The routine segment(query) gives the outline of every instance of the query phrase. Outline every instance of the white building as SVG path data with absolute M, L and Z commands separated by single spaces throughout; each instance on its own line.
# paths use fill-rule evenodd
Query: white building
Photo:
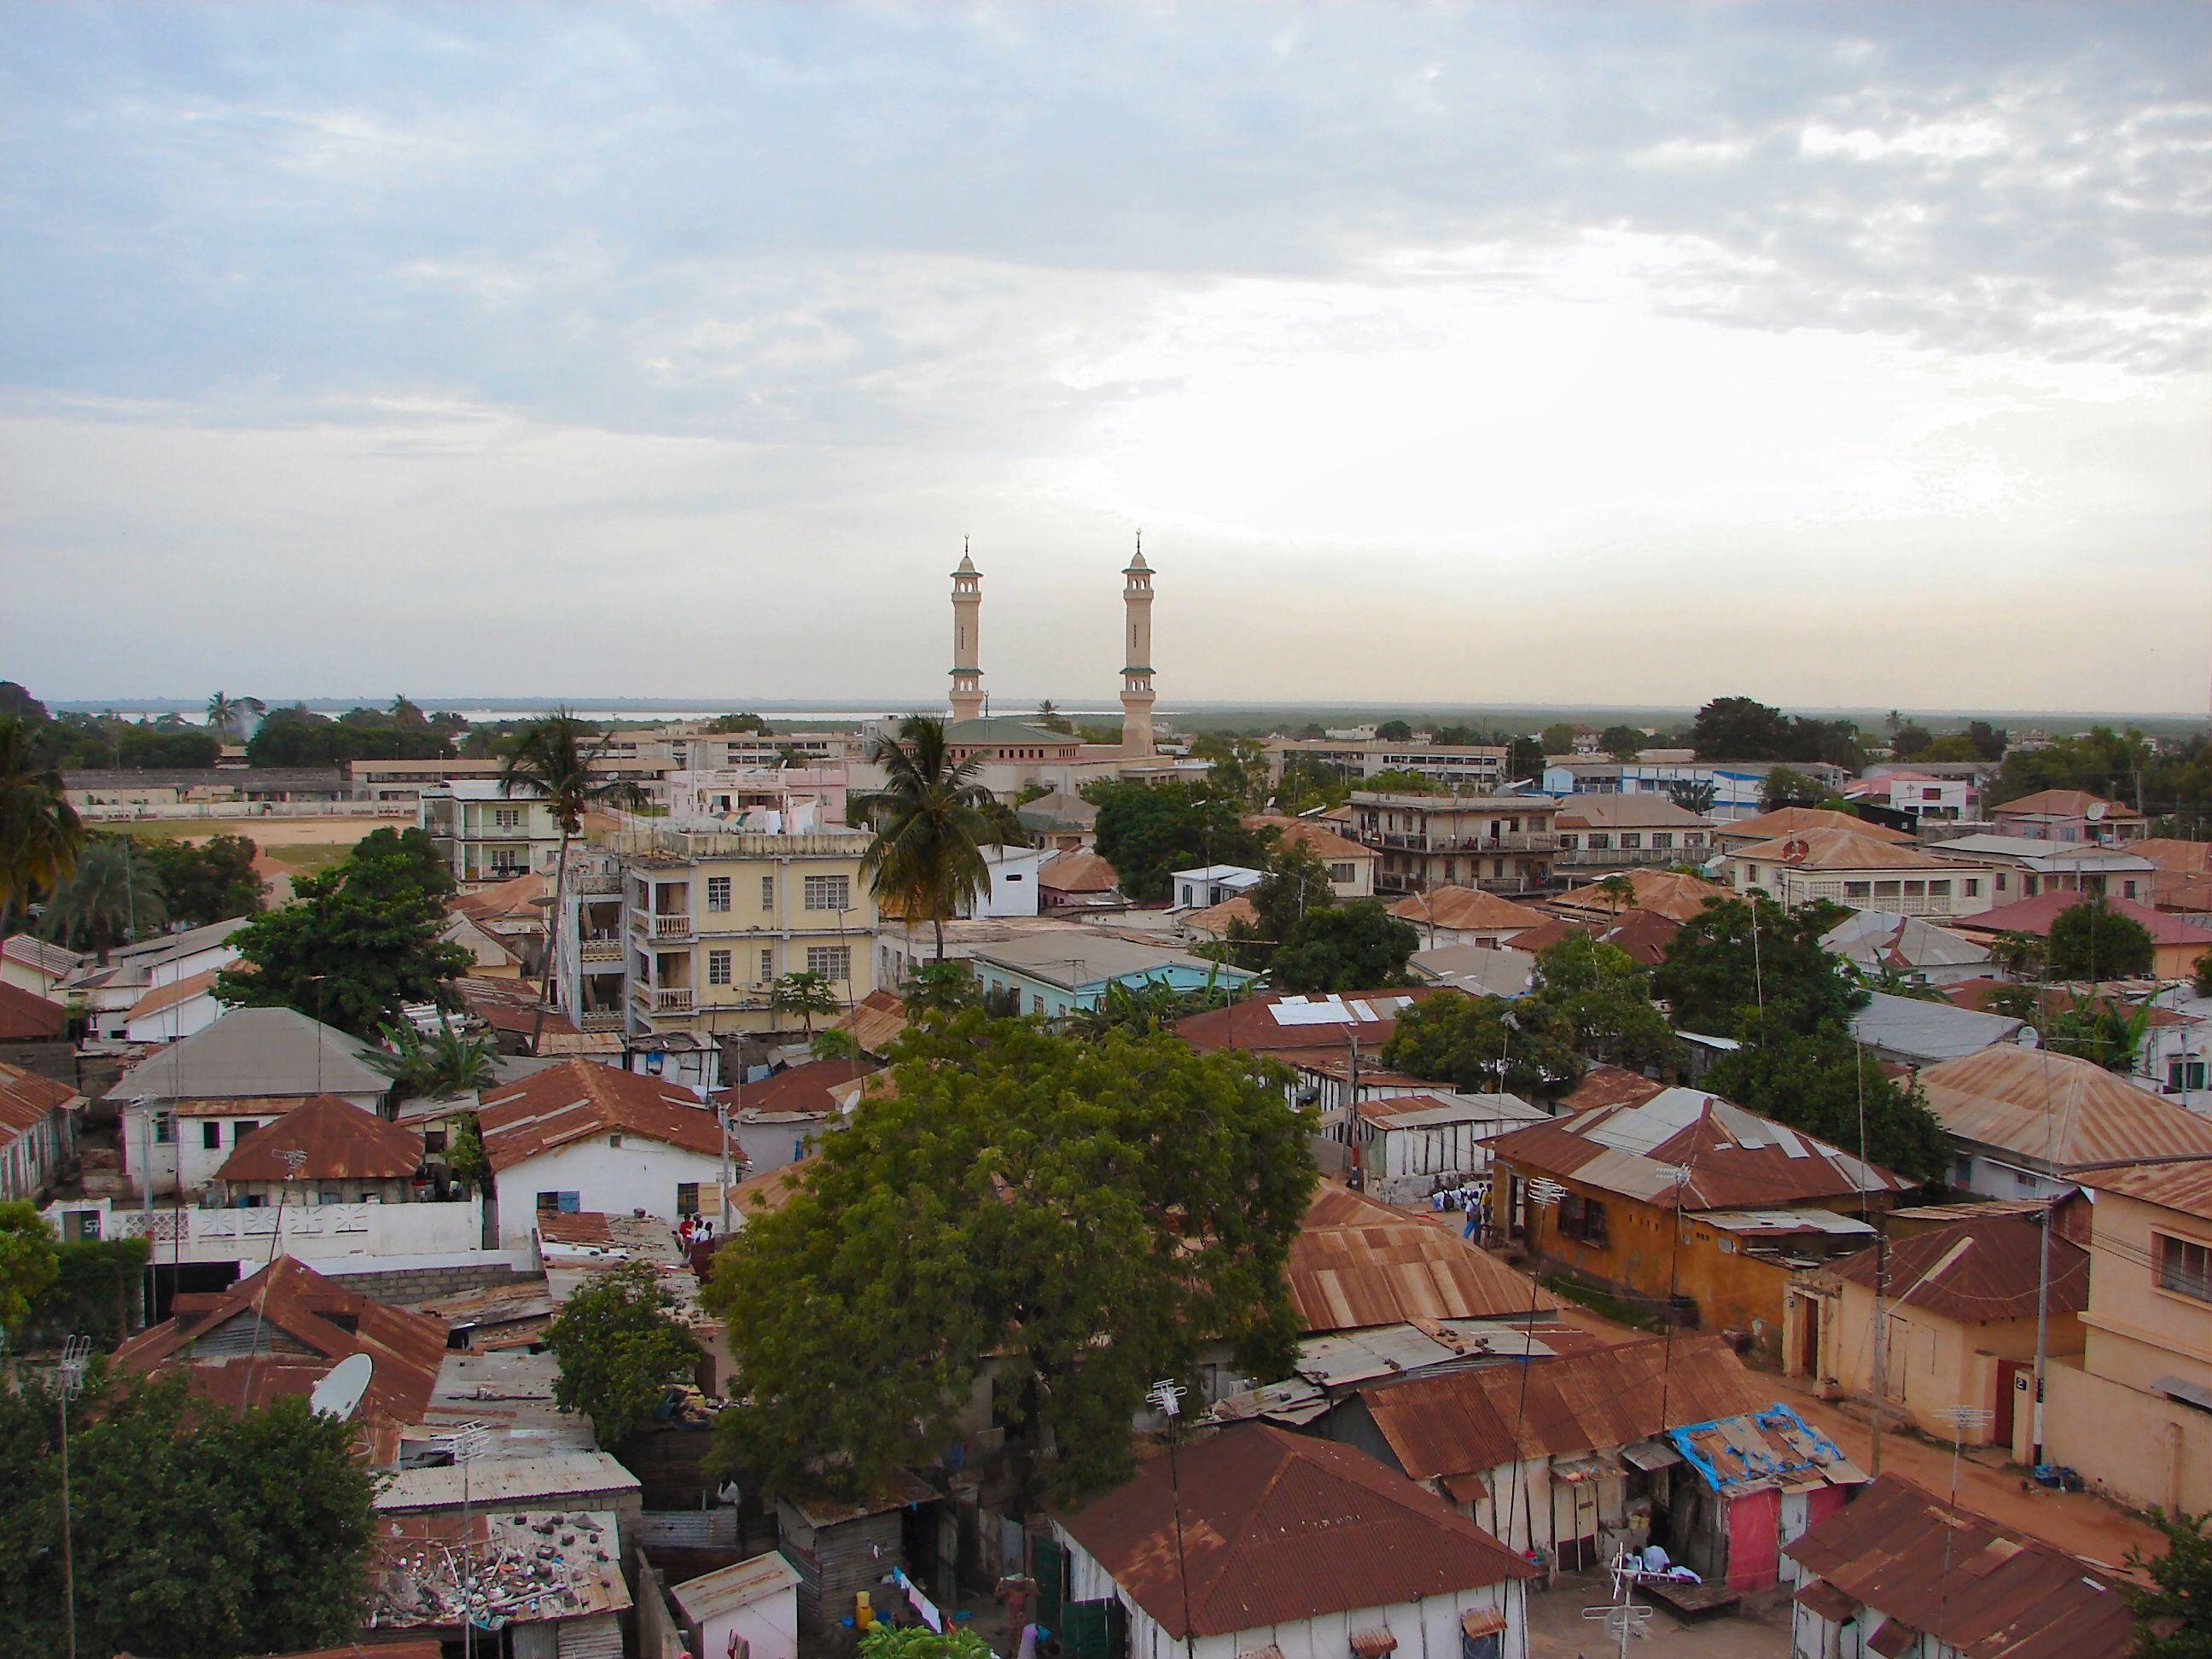
M 185 981 L 210 975 L 238 961 L 240 953 L 228 941 L 247 922 L 246 918 L 233 919 L 145 939 L 109 952 L 105 962 L 85 962 L 62 988 L 48 994 L 64 1002 L 82 1001 L 89 1018 L 91 1036 L 112 1042 L 146 1040 L 131 1036 L 131 1026 L 139 1015 L 141 1004 L 152 994 Z
M 213 1024 L 223 1013 L 223 1006 L 215 996 L 215 983 L 222 969 L 217 967 L 151 988 L 126 1013 L 124 1036 L 132 1044 L 170 1042 L 192 1036 Z
M 1041 903 L 1038 875 L 1042 865 L 1054 854 L 1046 848 L 992 844 L 982 848 L 988 881 L 983 895 L 960 912 L 963 919 L 1033 917 L 1039 914 Z
M 1915 848 L 1844 829 L 1815 829 L 1735 848 L 1723 857 L 1729 878 L 1740 894 L 1762 889 L 1788 910 L 1822 899 L 1852 909 L 1875 910 L 1893 915 L 1942 918 L 1970 915 L 1990 908 L 1995 902 L 1994 872 L 1976 865 L 1933 856 Z
M 648 1077 L 586 1060 L 568 1060 L 482 1093 L 477 1116 L 485 1152 L 498 1182 L 498 1242 L 504 1249 L 527 1248 L 534 1239 L 538 1213 L 587 1212 L 627 1216 L 637 1211 L 674 1225 L 684 1214 L 698 1212 L 702 1188 L 714 1192 L 721 1177 L 723 1137 L 715 1112 L 690 1091 Z
M 1212 865 L 1171 872 L 1171 908 L 1178 909 L 1202 909 L 1249 893 L 1266 879 L 1263 871 L 1231 865 Z
M 799 1572 L 778 1553 L 770 1552 L 672 1586 L 668 1592 L 684 1620 L 690 1652 L 704 1656 L 746 1655 L 748 1659 L 797 1659 Z
M 0 1062 L 0 1199 L 36 1200 L 46 1186 L 52 1182 L 75 1149 L 79 1114 L 88 1103 L 74 1089 L 51 1078 Z
M 1354 1107 L 1352 1139 L 1368 1192 L 1384 1203 L 1416 1204 L 1432 1193 L 1488 1171 L 1490 1163 L 1487 1138 L 1551 1118 L 1551 1114 L 1510 1094 L 1467 1095 L 1441 1091 L 1362 1099 Z
M 560 827 L 545 801 L 531 793 L 506 793 L 498 781 L 478 780 L 454 780 L 423 787 L 418 800 L 418 826 L 427 832 L 463 889 L 507 880 L 546 866 L 556 859 L 561 836 Z

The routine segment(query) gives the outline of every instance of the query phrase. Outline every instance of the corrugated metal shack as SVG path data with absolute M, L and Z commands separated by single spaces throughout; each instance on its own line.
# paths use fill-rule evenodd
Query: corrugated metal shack
M 857 1591 L 875 1590 L 893 1567 L 904 1562 L 908 1534 L 934 1539 L 939 1495 L 915 1474 L 898 1470 L 885 1491 L 860 1503 L 778 1498 L 776 1507 L 783 1553 L 799 1574 L 799 1609 L 801 1632 L 813 1638 L 851 1612 Z

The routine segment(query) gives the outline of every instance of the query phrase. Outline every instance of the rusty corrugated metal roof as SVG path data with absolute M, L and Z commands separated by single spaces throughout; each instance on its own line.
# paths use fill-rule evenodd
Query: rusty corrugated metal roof
M 2185 1110 L 2090 1061 L 2051 1052 L 2001 1046 L 1923 1068 L 1917 1075 L 1929 1107 L 1948 1133 L 1961 1139 L 2011 1152 L 2024 1161 L 2053 1167 L 2212 1155 L 2212 1120 Z
M 2212 1218 L 2212 1158 L 2191 1158 L 2180 1160 L 2131 1164 L 2090 1171 L 2074 1171 L 2074 1176 L 2082 1185 L 2206 1218 Z
M 336 1096 L 314 1096 L 243 1139 L 216 1173 L 224 1182 L 282 1182 L 289 1180 L 404 1179 L 414 1175 L 424 1155 L 421 1133 L 401 1127 Z M 300 1153 L 301 1161 L 295 1170 L 285 1160 L 287 1152 Z
M 2042 1228 L 2022 1213 L 2006 1212 L 1957 1221 L 1897 1239 L 1888 1246 L 1887 1294 L 1895 1303 L 1970 1324 L 2032 1317 L 2037 1309 Z M 2051 1246 L 2050 1307 L 2056 1311 L 2081 1313 L 2087 1305 L 2090 1272 L 2088 1252 L 2063 1237 L 2054 1236 Z M 1876 1284 L 1880 1251 L 1870 1248 L 1833 1262 L 1828 1271 L 1841 1279 L 1871 1288 Z
M 486 1155 L 495 1171 L 502 1171 L 541 1152 L 604 1132 L 629 1132 L 654 1141 L 704 1153 L 719 1152 L 721 1139 L 714 1115 L 690 1091 L 672 1084 L 593 1061 L 572 1060 L 545 1067 L 520 1080 L 482 1092 L 478 1121 Z
M 1554 1306 L 1551 1298 L 1535 1291 L 1532 1280 L 1504 1266 L 1449 1229 L 1325 1182 L 1318 1186 L 1299 1233 L 1291 1242 L 1285 1271 L 1291 1298 L 1307 1332 L 1318 1332 L 1461 1318 L 1528 1317 Z
M 1646 1340 L 1534 1363 L 1524 1372 L 1519 1365 L 1488 1366 L 1371 1386 L 1360 1395 L 1405 1472 L 1419 1480 L 1484 1472 L 1519 1459 L 1597 1451 L 1644 1440 L 1665 1429 L 1755 1410 L 1765 1399 L 1741 1360 L 1715 1336 Z
M 1182 1548 L 1176 1544 L 1177 1504 L 1166 1458 L 1154 1457 L 1127 1483 L 1057 1522 L 1170 1637 L 1228 1635 L 1358 1609 L 1395 1605 L 1533 1576 L 1534 1569 L 1443 1501 L 1362 1452 L 1258 1424 L 1239 1425 L 1182 1448 L 1177 1453 Z
M 1373 1058 L 1395 1030 L 1397 1005 L 1402 1000 L 1418 1001 L 1436 994 L 1462 994 L 1447 988 L 1409 986 L 1379 990 L 1344 992 L 1334 999 L 1357 1017 L 1352 1020 L 1325 1024 L 1286 1024 L 1270 1011 L 1286 998 L 1279 994 L 1257 996 L 1188 1017 L 1176 1024 L 1176 1034 L 1201 1052 L 1235 1048 L 1256 1052 L 1325 1048 L 1341 1054 L 1353 1036 L 1359 1040 L 1364 1060 Z
M 2132 1624 L 2125 1601 L 2105 1574 L 2076 1557 L 1976 1514 L 1952 1509 L 1911 1481 L 1892 1475 L 1874 1483 L 1849 1505 L 1784 1547 L 1784 1553 L 1853 1602 L 1937 1637 L 1972 1659 L 2120 1659 L 2133 1650 Z

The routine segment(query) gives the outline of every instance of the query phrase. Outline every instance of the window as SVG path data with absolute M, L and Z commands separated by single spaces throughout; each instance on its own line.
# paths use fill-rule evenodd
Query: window
M 1620 844 L 1624 850 L 1640 850 L 1643 838 L 1641 832 L 1628 831 L 1622 834 Z
M 202 1125 L 202 1144 L 204 1150 L 216 1150 L 221 1146 L 221 1127 L 219 1122 L 209 1121 Z
M 1846 898 L 1867 898 L 1870 893 L 1870 883 L 1866 880 L 1845 880 L 1844 891 Z
M 728 950 L 711 950 L 708 955 L 708 983 L 711 986 L 727 986 L 732 982 L 732 952 Z
M 1754 863 L 1746 865 L 1746 879 L 1748 884 L 1756 884 L 1759 879 L 1759 866 Z
M 732 879 L 727 877 L 712 877 L 708 879 L 706 885 L 706 902 L 708 912 L 726 913 L 732 909 Z
M 241 1120 L 236 1125 L 234 1133 L 234 1144 L 243 1139 L 261 1127 L 258 1121 L 251 1120 Z
M 1562 1237 L 1576 1238 L 1599 1248 L 1603 1248 L 1607 1242 L 1606 1207 L 1602 1201 L 1570 1192 L 1561 1201 L 1559 1211 L 1558 1229 Z
M 2168 1078 L 2167 1085 L 2169 1092 L 2193 1091 L 2204 1089 L 2207 1079 L 2207 1063 L 2203 1058 L 2177 1057 L 2168 1060 Z
M 153 1121 L 153 1137 L 155 1144 L 165 1145 L 172 1144 L 174 1139 L 174 1118 L 171 1113 L 155 1113 Z
M 775 907 L 775 878 L 772 874 L 760 878 L 760 904 L 763 910 L 772 911 Z
M 759 981 L 765 984 L 775 978 L 773 949 L 764 948 L 759 952 Z
M 849 908 L 849 878 L 840 876 L 811 876 L 805 878 L 803 888 L 803 907 L 808 911 L 843 911 Z
M 2157 1282 L 2162 1289 L 2200 1300 L 2212 1301 L 2212 1246 L 2156 1233 L 2153 1234 L 2157 1263 Z
M 842 981 L 850 978 L 851 947 L 845 945 L 810 945 L 805 951 L 806 970 L 831 981 Z
M 1951 890 L 1951 882 L 1948 879 L 1929 880 L 1927 884 L 1927 896 L 1930 898 L 1949 898 Z
M 676 1187 L 676 1205 L 679 1218 L 698 1214 L 700 1186 L 698 1182 L 680 1182 Z
M 1653 833 L 1650 838 L 1650 844 L 1653 850 L 1659 851 L 1672 850 L 1674 843 L 1673 832 L 1658 831 Z
M 537 1209 L 539 1213 L 576 1213 L 580 1212 L 580 1194 L 575 1191 L 540 1191 L 537 1195 Z
M 424 1132 L 424 1149 L 427 1153 L 441 1153 L 447 1150 L 449 1132 L 442 1128 L 428 1129 Z
M 620 1149 L 623 1144 L 623 1138 L 621 1133 L 610 1133 L 608 1139 L 608 1144 L 611 1149 Z
M 1332 863 L 1328 867 L 1329 879 L 1334 883 L 1349 883 L 1354 880 L 1354 865 L 1347 863 Z
M 1963 882 L 1963 895 L 1968 898 L 1976 898 L 1980 896 L 1981 883 L 1979 878 L 1965 878 Z
M 2123 881 L 2123 896 L 2129 899 L 2137 898 L 2137 882 L 2131 878 Z
M 522 812 L 518 809 L 495 809 L 494 815 L 495 827 L 500 830 L 514 830 L 520 828 L 522 821 Z

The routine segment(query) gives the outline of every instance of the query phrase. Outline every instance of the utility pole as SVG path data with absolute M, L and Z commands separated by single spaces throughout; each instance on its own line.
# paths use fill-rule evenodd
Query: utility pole
M 72 1527 L 70 1478 L 68 1404 L 82 1389 L 91 1346 L 89 1337 L 76 1335 L 66 1339 L 54 1382 L 59 1402 L 61 1431 L 60 1455 L 64 1522 L 63 1552 L 68 1659 L 76 1659 L 77 1650 L 75 1611 Z
M 1886 1295 L 1887 1279 L 1888 1240 L 1886 1231 L 1877 1235 L 1874 1322 L 1872 1431 L 1871 1474 L 1878 1480 L 1881 1471 L 1883 1413 L 1886 1389 Z
M 2048 1334 L 2048 1305 L 2051 1261 L 2051 1239 L 2056 1205 L 2055 1199 L 2033 1218 L 2039 1230 L 2036 1334 L 2031 1432 L 2032 1446 L 2031 1468 L 2041 1465 L 2045 1461 L 2044 1439 L 2044 1404 Z

